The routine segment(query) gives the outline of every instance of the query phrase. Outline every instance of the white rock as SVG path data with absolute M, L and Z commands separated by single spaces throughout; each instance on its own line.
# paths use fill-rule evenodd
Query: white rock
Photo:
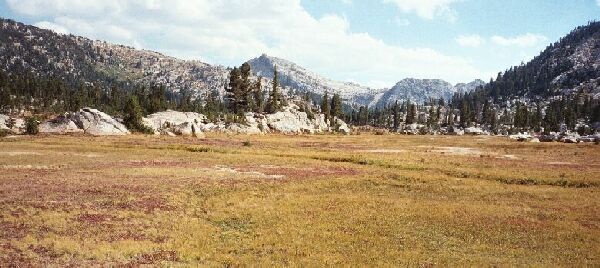
M 560 142 L 567 143 L 578 143 L 578 138 L 574 136 L 565 136 L 561 138 L 560 137 Z
M 204 138 L 205 136 L 200 127 L 197 125 L 193 123 L 189 122 L 185 122 L 183 123 L 172 127 L 174 133 L 178 135 L 187 136 L 193 136 L 199 138 Z
M 481 135 L 485 134 L 483 130 L 481 128 L 475 127 L 468 127 L 464 129 L 464 133 L 468 135 Z
M 82 133 L 85 131 L 80 128 L 69 118 L 69 113 L 59 116 L 51 120 L 44 122 L 39 125 L 39 133 L 57 134 L 78 133 Z
M 25 132 L 25 122 L 23 119 L 19 118 L 13 118 L 7 115 L 0 114 L 0 130 L 9 130 L 12 132 L 16 134 L 20 134 Z M 14 126 L 11 128 L 8 127 L 9 124 L 11 119 L 15 120 L 14 121 Z
M 108 115 L 96 109 L 88 108 L 83 108 L 78 112 L 70 114 L 70 119 L 76 124 L 78 128 L 83 129 L 84 133 L 97 136 L 116 135 L 125 135 L 130 134 L 129 130 L 125 126 Z
M 519 134 L 511 135 L 507 136 L 512 140 L 523 141 L 530 141 L 532 138 L 532 136 L 526 133 L 521 134 L 520 132 Z
M 204 129 L 203 124 L 206 120 L 205 116 L 201 114 L 193 112 L 181 112 L 170 110 L 154 113 L 143 119 L 143 124 L 154 130 L 155 133 L 161 133 L 170 132 L 178 135 L 193 136 L 200 138 L 204 137 Z
M 8 129 L 7 124 L 10 119 L 10 117 L 6 115 L 2 114 L 0 114 L 0 130 L 9 130 L 9 127 Z
M 343 134 L 347 134 L 346 135 L 351 133 L 351 131 L 347 124 L 342 120 L 340 119 L 336 119 L 337 129 L 337 131 Z

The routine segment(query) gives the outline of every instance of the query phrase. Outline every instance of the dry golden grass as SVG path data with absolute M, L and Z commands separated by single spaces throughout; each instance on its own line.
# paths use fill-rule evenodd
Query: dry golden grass
M 136 136 L 120 137 L 49 136 L 0 139 L 0 266 L 91 265 L 217 265 L 364 266 L 482 265 L 600 266 L 600 146 L 591 144 L 541 144 L 512 142 L 502 138 L 477 137 L 400 136 L 396 135 L 318 136 L 227 136 L 214 134 L 203 140 L 181 138 Z

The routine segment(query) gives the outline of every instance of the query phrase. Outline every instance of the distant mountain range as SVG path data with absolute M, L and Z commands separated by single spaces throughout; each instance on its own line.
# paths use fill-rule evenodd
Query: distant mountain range
M 0 22 L 0 68 L 7 73 L 16 73 L 29 72 L 41 76 L 57 76 L 74 85 L 78 83 L 89 83 L 105 88 L 115 85 L 122 86 L 137 84 L 161 83 L 174 93 L 184 90 L 192 91 L 198 97 L 216 89 L 222 94 L 228 81 L 229 68 L 196 61 L 188 61 L 166 56 L 160 53 L 146 50 L 138 50 L 127 46 L 111 44 L 103 41 L 96 41 L 73 35 L 64 35 L 2 18 Z M 309 93 L 319 96 L 326 91 L 330 93 L 339 93 L 348 105 L 381 105 L 399 100 L 410 100 L 416 102 L 422 102 L 430 98 L 450 97 L 456 90 L 469 91 L 482 84 L 478 81 L 453 86 L 441 80 L 428 80 L 406 79 L 389 89 L 374 89 L 354 83 L 335 81 L 321 76 L 287 60 L 264 55 L 248 61 L 255 75 L 272 80 L 274 66 L 277 66 L 280 76 L 279 82 L 290 93 Z
M 326 91 L 333 93 L 339 93 L 344 100 L 350 104 L 360 105 L 379 106 L 392 103 L 397 100 L 401 101 L 408 100 L 419 103 L 426 101 L 432 98 L 438 99 L 441 98 L 450 99 L 455 92 L 469 92 L 480 86 L 486 85 L 482 80 L 476 80 L 466 84 L 458 84 L 454 86 L 446 81 L 435 79 L 418 79 L 408 78 L 401 81 L 391 88 L 387 89 L 375 89 L 360 85 L 355 83 L 335 81 L 321 76 L 302 67 L 292 62 L 263 54 L 259 57 L 248 61 L 250 64 L 255 75 L 266 77 L 271 79 L 273 75 L 273 70 L 276 65 L 280 76 L 279 82 L 283 85 L 302 92 L 308 92 L 322 94 Z
M 162 83 L 174 94 L 185 90 L 193 92 L 195 96 L 203 96 L 215 90 L 222 94 L 228 82 L 229 68 L 196 61 L 188 61 L 166 56 L 156 52 L 98 41 L 72 35 L 64 35 L 5 19 L 0 19 L 0 69 L 8 73 L 31 73 L 41 76 L 56 76 L 73 85 L 84 83 L 96 85 L 102 88 L 114 86 L 127 87 L 136 84 Z M 323 77 L 292 62 L 271 56 L 262 55 L 249 61 L 255 75 L 271 80 L 276 65 L 280 75 L 279 81 L 289 94 L 301 94 L 308 93 L 318 97 L 325 92 L 339 93 L 346 104 L 356 106 L 360 105 L 379 106 L 406 100 L 421 103 L 432 98 L 451 98 L 456 92 L 471 92 L 476 89 L 491 86 L 480 80 L 453 85 L 445 81 L 436 79 L 403 79 L 391 88 L 375 89 L 353 83 L 336 81 Z M 600 36 L 597 23 L 579 28 L 563 40 L 554 44 L 531 62 L 514 73 L 506 72 L 498 78 L 500 82 L 516 75 L 530 80 L 522 83 L 502 84 L 502 89 L 512 86 L 506 93 L 518 96 L 545 93 L 549 90 L 568 90 L 584 87 L 592 91 L 598 91 L 598 79 L 600 56 Z

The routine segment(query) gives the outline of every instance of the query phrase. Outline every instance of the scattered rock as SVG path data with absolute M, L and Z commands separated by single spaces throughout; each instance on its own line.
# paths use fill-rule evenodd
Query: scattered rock
M 581 142 L 595 142 L 600 141 L 600 134 L 594 134 L 596 135 L 591 135 L 580 137 L 579 140 Z

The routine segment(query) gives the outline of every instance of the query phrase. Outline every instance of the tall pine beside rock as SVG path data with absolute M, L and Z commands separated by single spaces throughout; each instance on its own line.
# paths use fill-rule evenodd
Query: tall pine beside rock
M 325 116 L 325 119 L 326 121 L 330 119 L 330 111 L 329 100 L 327 91 L 326 91 L 323 96 L 321 102 L 321 114 L 322 112 Z
M 283 98 L 280 92 L 279 93 L 279 88 L 278 75 L 277 68 L 275 65 L 274 69 L 274 73 L 272 83 L 272 90 L 271 90 L 267 104 L 267 112 L 270 113 L 275 113 L 281 110 L 283 103 Z
M 334 94 L 331 101 L 331 115 L 335 118 L 341 118 L 343 113 L 342 112 L 342 104 L 340 96 L 338 93 L 334 93 Z

